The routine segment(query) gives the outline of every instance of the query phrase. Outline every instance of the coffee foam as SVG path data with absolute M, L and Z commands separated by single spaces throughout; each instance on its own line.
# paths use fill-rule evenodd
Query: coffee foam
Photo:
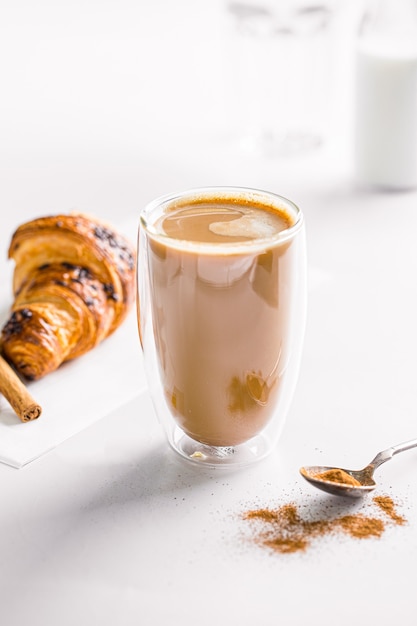
M 239 218 L 228 221 L 214 222 L 209 225 L 209 230 L 216 235 L 234 237 L 247 237 L 252 239 L 270 237 L 276 233 L 276 224 L 269 219 L 268 212 L 261 216 L 259 212 L 255 214 L 250 213 L 243 215 Z

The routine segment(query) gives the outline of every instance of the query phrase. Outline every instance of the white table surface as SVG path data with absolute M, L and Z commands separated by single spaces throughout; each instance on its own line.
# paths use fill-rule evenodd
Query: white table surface
M 352 179 L 350 150 L 349 65 L 334 87 L 339 98 L 323 148 L 305 157 L 270 159 L 242 154 L 234 140 L 233 111 L 223 61 L 227 46 L 222 35 L 222 3 L 176 2 L 83 1 L 71 3 L 21 0 L 8 6 L 0 27 L 2 55 L 0 228 L 0 270 L 5 264 L 6 249 L 12 231 L 21 221 L 52 212 L 81 209 L 117 222 L 135 215 L 148 200 L 163 193 L 203 185 L 231 184 L 266 188 L 293 199 L 306 214 L 309 267 L 309 309 L 303 362 L 295 397 L 277 450 L 267 461 L 240 471 L 200 470 L 179 460 L 167 447 L 146 392 L 20 469 L 0 464 L 0 622 L 9 626 L 138 625 L 216 624 L 316 626 L 363 624 L 370 620 L 381 625 L 415 623 L 415 564 L 417 553 L 417 452 L 405 452 L 377 470 L 378 493 L 393 496 L 407 524 L 388 528 L 381 538 L 356 540 L 345 536 L 324 537 L 304 553 L 274 554 L 254 544 L 240 515 L 249 508 L 274 507 L 293 501 L 307 514 L 361 512 L 365 503 L 344 504 L 311 488 L 299 475 L 298 468 L 305 463 L 362 467 L 380 450 L 417 436 L 416 354 L 417 350 L 417 192 L 385 193 L 359 190 Z M 91 370 L 91 385 L 101 386 Z M 218 85 L 222 98 L 215 97 L 213 85 Z M 75 389 L 68 388 L 68 403 Z

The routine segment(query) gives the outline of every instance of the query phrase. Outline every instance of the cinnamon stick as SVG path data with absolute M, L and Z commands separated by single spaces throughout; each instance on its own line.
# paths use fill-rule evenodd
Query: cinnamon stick
M 13 369 L 0 354 L 0 392 L 6 399 L 22 422 L 27 422 L 36 419 L 40 416 L 42 411 L 41 407 L 33 398 L 24 384 Z

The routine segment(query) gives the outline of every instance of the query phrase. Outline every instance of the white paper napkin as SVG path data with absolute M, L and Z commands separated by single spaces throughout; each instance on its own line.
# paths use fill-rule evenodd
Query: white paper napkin
M 31 462 L 64 441 L 143 393 L 147 389 L 136 319 L 136 311 L 132 310 L 121 326 L 109 337 L 85 355 L 65 364 L 56 371 L 49 374 L 42 379 L 27 384 L 28 391 L 42 408 L 42 415 L 34 421 L 22 423 L 4 397 L 0 395 L 0 462 L 19 468 Z M 8 263 L 0 263 L 2 278 L 0 282 L 0 320 L 2 324 L 12 302 L 11 289 L 11 274 L 13 267 Z M 131 240 L 136 238 L 135 225 L 129 227 L 125 224 L 121 231 L 129 231 Z

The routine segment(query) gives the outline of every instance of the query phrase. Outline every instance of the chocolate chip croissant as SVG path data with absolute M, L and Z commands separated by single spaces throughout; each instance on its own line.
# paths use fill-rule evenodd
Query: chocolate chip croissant
M 13 281 L 14 300 L 10 316 L 1 331 L 0 345 L 2 354 L 14 367 L 18 373 L 28 380 L 36 380 L 55 370 L 63 363 L 86 353 L 115 331 L 126 317 L 135 297 L 135 250 L 129 241 L 110 226 L 88 215 L 72 213 L 39 218 L 21 225 L 13 234 L 7 255 L 15 262 Z

